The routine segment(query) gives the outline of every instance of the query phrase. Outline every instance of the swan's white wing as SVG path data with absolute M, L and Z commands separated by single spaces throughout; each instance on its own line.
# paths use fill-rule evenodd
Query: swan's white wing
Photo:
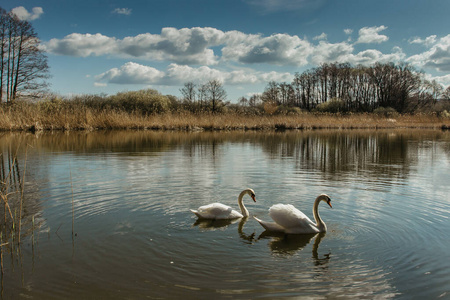
M 196 213 L 194 212 L 197 216 L 201 218 L 212 219 L 228 219 L 239 218 L 243 217 L 242 214 L 234 210 L 229 206 L 219 203 L 214 203 L 210 204 L 199 207 L 197 212 Z
M 277 204 L 272 206 L 269 210 L 269 214 L 274 221 L 279 225 L 287 229 L 292 228 L 298 228 L 296 229 L 305 228 L 311 228 L 311 226 L 315 227 L 315 225 L 304 213 L 297 209 L 293 205 L 287 204 Z

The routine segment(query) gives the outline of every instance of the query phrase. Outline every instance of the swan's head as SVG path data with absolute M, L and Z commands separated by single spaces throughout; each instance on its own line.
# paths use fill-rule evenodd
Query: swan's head
M 320 195 L 319 197 L 321 201 L 325 201 L 330 207 L 331 208 L 332 208 L 331 201 L 330 197 L 328 195 L 324 194 Z
M 251 189 L 250 188 L 246 190 L 247 194 L 249 194 L 251 198 L 252 198 L 255 203 L 256 201 L 256 197 L 255 192 Z

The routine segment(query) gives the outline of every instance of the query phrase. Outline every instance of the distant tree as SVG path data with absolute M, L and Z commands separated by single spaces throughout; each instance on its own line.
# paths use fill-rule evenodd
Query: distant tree
M 207 97 L 207 85 L 205 84 L 203 84 L 199 86 L 197 92 L 197 97 L 200 107 L 202 107 L 206 105 Z
M 443 91 L 442 96 L 442 98 L 445 100 L 450 100 L 450 86 L 449 86 Z
M 262 101 L 261 99 L 261 95 L 259 94 L 255 94 L 251 96 L 248 101 L 249 106 L 254 107 L 260 105 Z
M 219 80 L 215 79 L 211 80 L 206 83 L 206 91 L 207 97 L 210 102 L 212 106 L 212 111 L 215 112 L 217 111 L 219 105 L 225 101 L 227 96 L 226 92 L 223 87 L 222 83 Z
M 192 82 L 188 82 L 186 83 L 185 83 L 183 88 L 180 89 L 183 99 L 183 101 L 190 103 L 195 103 L 196 95 L 196 85 Z
M 7 12 L 0 7 L 0 101 L 12 102 L 21 94 L 25 94 L 32 95 L 48 85 L 45 80 L 49 78 L 49 68 L 47 62 L 47 58 L 40 47 L 40 42 L 31 24 L 27 21 L 21 20 L 15 15 Z
M 239 97 L 238 103 L 242 106 L 247 106 L 249 103 L 248 99 L 245 97 L 241 97 L 240 99 Z
M 270 81 L 267 85 L 261 97 L 263 102 L 269 102 L 279 104 L 281 104 L 280 97 L 280 88 L 278 83 L 274 81 Z

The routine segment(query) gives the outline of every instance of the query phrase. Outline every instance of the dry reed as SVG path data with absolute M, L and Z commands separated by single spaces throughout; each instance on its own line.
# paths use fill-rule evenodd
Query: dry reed
M 280 114 L 264 114 L 224 113 L 215 114 L 208 112 L 199 113 L 181 112 L 174 112 L 146 115 L 139 111 L 129 112 L 113 108 L 107 109 L 98 109 L 80 106 L 75 108 L 62 106 L 57 109 L 42 109 L 36 105 L 26 104 L 28 105 L 0 106 L 0 130 L 12 131 L 71 130 L 124 129 L 180 130 L 269 130 L 292 129 L 370 129 L 393 128 L 422 128 L 435 129 L 442 128 L 446 129 L 450 128 L 450 119 L 434 114 L 397 115 L 389 117 L 366 113 L 344 114 L 314 113 Z

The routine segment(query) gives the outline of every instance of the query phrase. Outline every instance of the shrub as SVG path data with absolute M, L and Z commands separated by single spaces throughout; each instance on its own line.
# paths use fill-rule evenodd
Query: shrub
M 449 112 L 446 110 L 445 110 L 441 112 L 440 115 L 442 118 L 450 119 L 450 112 Z
M 338 98 L 333 98 L 328 101 L 320 104 L 316 106 L 316 110 L 320 112 L 336 113 L 341 112 L 345 112 L 346 110 L 346 106 L 344 101 Z
M 154 90 L 150 89 L 135 91 L 127 92 L 122 92 L 110 97 L 109 99 L 112 106 L 128 112 L 140 112 L 144 114 L 163 113 L 169 111 L 171 100 L 166 96 L 161 95 L 160 93 Z
M 302 110 L 298 107 L 280 106 L 279 105 L 277 112 L 277 114 L 288 115 L 298 115 L 302 113 Z
M 390 107 L 378 107 L 372 112 L 375 114 L 379 116 L 388 117 L 394 117 L 398 116 L 398 113 L 394 108 Z
M 64 106 L 64 103 L 62 99 L 58 97 L 51 97 L 53 98 L 41 100 L 37 103 L 39 110 L 45 113 L 57 113 L 61 111 Z
M 277 111 L 278 107 L 276 103 L 272 101 L 266 101 L 263 106 L 264 108 L 265 113 L 271 115 L 275 113 Z

